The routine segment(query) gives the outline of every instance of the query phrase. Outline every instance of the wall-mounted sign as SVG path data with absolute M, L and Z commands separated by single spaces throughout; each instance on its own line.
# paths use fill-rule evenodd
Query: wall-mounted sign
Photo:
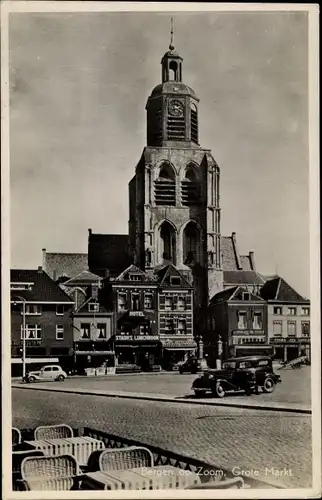
M 144 312 L 142 311 L 129 311 L 129 316 L 132 317 L 144 317 Z
M 116 337 L 116 341 L 143 341 L 148 340 L 146 341 L 157 340 L 155 341 L 159 340 L 159 337 L 157 335 L 117 335 Z
M 233 330 L 232 333 L 234 335 L 238 334 L 239 335 L 265 335 L 265 332 L 262 330 Z
M 310 338 L 304 337 L 298 337 L 300 338 L 294 337 L 275 337 L 277 338 L 272 338 L 271 337 L 270 342 L 275 344 L 294 343 L 298 343 L 309 344 L 310 342 Z

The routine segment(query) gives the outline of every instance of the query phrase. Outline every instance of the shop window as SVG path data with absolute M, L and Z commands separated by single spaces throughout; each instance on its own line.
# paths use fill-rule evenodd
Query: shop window
M 81 338 L 84 339 L 90 339 L 90 324 L 88 323 L 82 323 L 81 326 Z
M 242 330 L 247 328 L 247 319 L 246 312 L 242 311 L 238 311 L 237 313 L 238 321 L 238 327 L 237 325 L 238 330 Z
M 178 297 L 177 302 L 177 309 L 180 310 L 185 310 L 186 305 L 185 298 L 183 297 Z
M 282 334 L 282 321 L 273 321 L 273 334 L 277 336 L 281 336 Z
M 302 335 L 302 336 L 309 337 L 310 335 L 310 322 L 308 321 L 303 321 L 301 325 Z
M 56 340 L 63 340 L 64 338 L 64 326 L 62 325 L 56 325 Z
M 39 325 L 34 325 L 26 324 L 25 327 L 25 339 L 30 340 L 40 340 L 41 338 L 41 326 Z M 21 326 L 21 339 L 23 339 L 23 326 Z
M 131 297 L 132 301 L 132 309 L 133 311 L 137 311 L 140 310 L 140 296 L 139 294 L 135 294 L 133 293 Z
M 126 310 L 127 306 L 127 298 L 125 293 L 119 293 L 118 296 L 117 300 L 118 302 L 118 309 L 119 311 Z
M 254 312 L 253 321 L 253 329 L 261 330 L 262 328 L 262 313 L 260 312 Z
M 289 307 L 288 310 L 288 315 L 292 315 L 290 316 L 296 315 L 296 307 Z
M 56 305 L 56 315 L 60 315 L 60 316 L 64 315 L 64 306 L 62 305 Z
M 104 323 L 99 323 L 97 324 L 98 338 L 103 339 L 105 339 L 107 335 L 106 334 L 106 324 Z
M 294 321 L 288 321 L 287 324 L 287 330 L 288 336 L 295 336 L 296 334 L 296 322 Z
M 274 307 L 273 310 L 273 314 L 276 315 L 282 315 L 282 307 Z
M 31 304 L 27 304 L 26 307 L 26 314 L 31 315 L 41 315 L 42 311 L 42 309 L 40 305 Z
M 153 303 L 152 294 L 145 294 L 144 299 L 144 308 L 147 309 L 153 309 Z
M 302 315 L 307 316 L 311 315 L 310 314 L 310 308 L 308 307 L 302 307 Z
M 99 304 L 95 302 L 93 303 L 89 303 L 88 306 L 88 311 L 91 312 L 99 312 Z
M 173 298 L 171 297 L 165 297 L 165 310 L 168 310 L 169 311 L 173 309 Z
M 186 334 L 186 320 L 178 320 L 178 334 L 182 335 L 185 334 Z

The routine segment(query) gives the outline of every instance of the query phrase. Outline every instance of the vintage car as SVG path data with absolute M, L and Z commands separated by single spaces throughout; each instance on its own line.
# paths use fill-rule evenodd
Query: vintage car
M 192 389 L 196 395 L 201 396 L 210 391 L 214 396 L 222 398 L 228 391 L 244 391 L 248 394 L 257 393 L 260 387 L 264 393 L 270 393 L 274 391 L 276 384 L 281 382 L 280 376 L 274 373 L 271 358 L 267 356 L 250 356 L 229 359 L 223 362 L 221 369 L 210 369 L 202 373 L 192 384 Z
M 208 366 L 206 359 L 198 359 L 195 357 L 190 357 L 192 358 L 188 358 L 185 362 L 182 362 L 178 364 L 178 370 L 180 374 L 183 374 L 184 372 L 189 373 L 196 374 L 197 372 L 207 370 Z
M 38 371 L 31 371 L 26 374 L 25 381 L 31 383 L 38 381 L 50 381 L 48 380 L 57 381 L 64 381 L 67 377 L 67 373 L 58 365 L 47 365 L 43 367 Z

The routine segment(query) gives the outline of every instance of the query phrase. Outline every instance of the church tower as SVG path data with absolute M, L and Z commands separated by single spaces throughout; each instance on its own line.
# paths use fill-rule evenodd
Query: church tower
M 162 82 L 153 89 L 146 103 L 147 119 L 147 144 L 137 165 L 135 175 L 129 183 L 130 218 L 129 225 L 130 246 L 136 265 L 148 272 L 170 262 L 193 282 L 195 291 L 194 301 L 195 311 L 202 311 L 207 304 L 209 297 L 222 289 L 221 251 L 220 246 L 219 168 L 210 151 L 201 147 L 199 141 L 199 100 L 194 91 L 183 82 L 183 58 L 176 52 L 172 39 L 168 50 L 161 60 L 161 72 Z

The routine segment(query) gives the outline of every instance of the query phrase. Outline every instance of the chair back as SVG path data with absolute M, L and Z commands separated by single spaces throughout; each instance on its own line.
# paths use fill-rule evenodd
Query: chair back
M 18 444 L 20 444 L 22 439 L 20 430 L 18 428 L 14 428 L 13 426 L 12 431 L 12 446 L 14 446 Z
M 57 439 L 73 437 L 73 431 L 71 427 L 65 424 L 60 424 L 58 425 L 40 426 L 35 429 L 34 434 L 34 439 L 36 440 Z
M 92 453 L 88 462 L 88 471 L 101 471 L 105 472 L 113 470 L 130 469 L 140 467 L 154 467 L 154 460 L 151 451 L 146 448 L 142 447 L 131 446 L 131 447 L 112 449 L 99 450 Z
M 46 481 L 56 479 L 73 478 L 79 474 L 79 468 L 76 459 L 70 455 L 55 455 L 57 456 L 27 457 L 22 460 L 21 467 L 21 478 L 29 483 L 33 482 Z

